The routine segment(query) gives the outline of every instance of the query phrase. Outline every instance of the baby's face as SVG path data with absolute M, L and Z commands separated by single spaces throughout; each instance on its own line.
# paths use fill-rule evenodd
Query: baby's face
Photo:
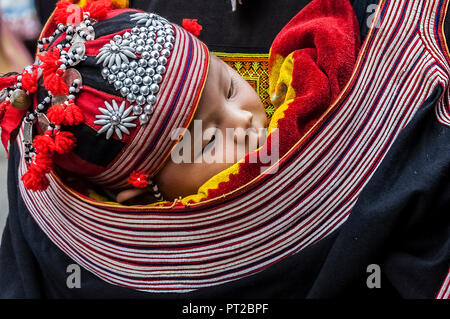
M 183 138 L 174 150 L 166 165 L 155 178 L 166 200 L 171 200 L 181 196 L 195 194 L 200 186 L 216 174 L 238 162 L 245 155 L 263 144 L 266 136 L 265 128 L 268 123 L 263 104 L 254 89 L 236 72 L 216 56 L 211 55 L 210 67 L 205 87 L 192 123 Z

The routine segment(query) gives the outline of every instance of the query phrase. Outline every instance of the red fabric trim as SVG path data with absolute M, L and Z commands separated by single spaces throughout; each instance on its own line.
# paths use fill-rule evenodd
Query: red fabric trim
M 99 107 L 106 108 L 104 102 L 106 101 L 111 104 L 112 100 L 116 100 L 119 105 L 124 101 L 126 101 L 126 108 L 130 107 L 131 104 L 128 101 L 121 97 L 113 95 L 100 91 L 88 86 L 84 85 L 82 90 L 80 92 L 75 101 L 75 104 L 79 106 L 82 110 L 85 120 L 85 124 L 97 131 L 103 126 L 94 124 L 93 122 L 97 120 L 96 115 L 100 115 L 101 113 L 98 109 Z M 129 135 L 124 134 L 122 141 L 128 144 L 133 138 L 140 126 L 139 125 L 135 128 L 129 128 L 131 134 Z M 115 134 L 111 138 L 118 138 Z
M 123 35 L 126 31 L 130 32 L 132 30 L 130 29 L 125 29 L 115 33 L 111 34 L 100 37 L 98 39 L 91 41 L 85 42 L 86 53 L 84 53 L 88 56 L 92 56 L 96 57 L 98 55 L 99 51 L 104 45 L 109 43 L 113 38 L 116 35 Z
M 11 133 L 20 125 L 27 111 L 25 109 L 24 111 L 18 110 L 13 107 L 8 103 L 6 106 L 6 111 L 2 120 L 0 124 L 1 130 L 1 141 L 8 155 L 9 155 L 8 148 L 8 143 L 11 137 Z

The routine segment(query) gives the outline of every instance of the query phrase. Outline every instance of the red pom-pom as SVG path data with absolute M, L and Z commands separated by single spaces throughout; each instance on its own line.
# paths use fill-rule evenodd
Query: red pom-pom
M 78 125 L 84 122 L 84 116 L 82 110 L 77 105 L 72 102 L 66 106 L 64 114 L 64 120 L 61 124 L 70 126 L 74 125 Z
M 60 58 L 61 52 L 58 48 L 54 48 L 50 51 L 48 51 L 42 54 L 38 54 L 39 59 L 42 61 L 41 69 L 43 70 L 43 74 L 44 78 L 55 74 L 59 68 L 62 63 L 63 62 L 59 60 Z
M 105 19 L 109 11 L 113 10 L 113 5 L 111 1 L 112 0 L 89 0 L 86 5 L 86 6 L 83 7 L 83 10 L 90 13 L 90 18 L 100 21 Z
M 54 164 L 53 159 L 53 155 L 48 153 L 40 153 L 35 156 L 34 163 L 30 165 L 31 169 L 44 175 L 50 172 L 53 167 Z
M 51 106 L 47 112 L 47 117 L 50 121 L 56 125 L 61 125 L 65 119 L 65 105 L 63 104 L 59 104 Z
M 192 34 L 196 36 L 199 36 L 201 31 L 203 28 L 199 23 L 198 25 L 197 19 L 183 19 L 182 24 L 183 28 Z
M 34 93 L 37 91 L 38 85 L 38 71 L 36 68 L 33 72 L 34 73 L 30 73 L 26 70 L 25 70 L 21 73 L 22 77 L 21 81 L 23 89 L 24 89 L 30 93 Z
M 24 185 L 26 188 L 35 192 L 38 191 L 44 191 L 48 188 L 49 184 L 49 180 L 46 176 L 39 173 L 34 170 L 28 170 L 21 178 L 24 183 Z
M 79 6 L 72 3 L 72 1 L 61 0 L 57 3 L 57 7 L 55 11 L 54 17 L 56 24 L 61 23 L 65 25 L 70 24 L 77 24 L 83 20 L 83 10 Z
M 45 135 L 41 135 L 34 138 L 33 143 L 34 148 L 35 148 L 37 153 L 40 154 L 50 154 L 54 152 L 55 150 L 55 143 L 53 139 L 49 136 Z
M 54 165 L 52 152 L 41 152 L 36 155 L 33 162 L 29 165 L 28 170 L 21 178 L 24 182 L 25 187 L 33 191 L 42 191 L 46 190 L 49 185 L 49 180 L 45 175 L 51 171 Z M 53 140 L 50 136 L 40 136 L 35 138 L 33 144 L 39 148 L 44 148 L 48 146 L 47 142 L 52 144 Z
M 128 178 L 128 182 L 137 188 L 144 188 L 148 186 L 148 174 L 136 171 L 133 171 L 129 179 Z
M 55 48 L 50 51 L 48 51 L 44 54 L 38 55 L 40 59 L 43 63 L 41 67 L 43 71 L 44 83 L 45 88 L 49 91 L 54 95 L 68 95 L 68 87 L 60 75 L 62 75 L 64 71 L 58 68 L 63 62 L 59 60 L 60 58 L 60 49 Z
M 53 74 L 48 76 L 44 77 L 44 85 L 46 89 L 47 90 L 51 92 L 54 96 L 59 95 L 68 95 L 69 91 L 67 84 L 65 82 L 62 77 L 61 77 L 56 74 Z
M 73 149 L 76 145 L 76 139 L 72 132 L 60 132 L 56 134 L 54 138 L 55 142 L 55 151 L 60 154 L 63 154 L 68 153 L 73 150 Z
M 60 104 L 52 106 L 48 111 L 47 114 L 48 119 L 53 123 L 57 125 L 68 125 L 66 126 L 78 125 L 84 122 L 84 116 L 82 110 L 76 105 L 72 101 L 68 105 L 64 104 Z

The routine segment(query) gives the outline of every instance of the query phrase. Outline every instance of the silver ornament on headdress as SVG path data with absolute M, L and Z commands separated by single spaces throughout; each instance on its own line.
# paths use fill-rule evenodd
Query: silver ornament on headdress
M 130 46 L 129 47 L 130 41 L 126 40 L 123 40 L 121 36 L 116 37 L 102 48 L 101 47 L 100 52 L 97 57 L 97 64 L 103 63 L 103 66 L 111 68 L 111 67 L 116 66 L 120 68 L 122 63 L 129 63 L 129 59 L 137 59 L 136 55 L 132 52 L 136 51 Z
M 125 110 L 125 100 L 119 107 L 115 100 L 112 100 L 112 105 L 105 101 L 106 108 L 97 108 L 103 114 L 99 115 L 96 115 L 97 121 L 94 122 L 94 124 L 104 126 L 96 133 L 101 134 L 106 132 L 106 139 L 110 139 L 115 132 L 119 139 L 123 138 L 123 133 L 130 135 L 128 128 L 133 128 L 137 126 L 136 124 L 132 123 L 138 117 L 134 116 L 130 116 L 131 112 L 133 111 L 133 107 L 129 107 Z
M 172 25 L 165 19 L 153 13 L 136 13 L 131 15 L 131 21 L 135 22 L 136 26 L 132 28 L 130 32 L 126 32 L 122 35 L 116 35 L 112 41 L 101 49 L 97 57 L 97 64 L 103 64 L 104 67 L 101 72 L 102 76 L 117 92 L 131 103 L 130 109 L 133 109 L 133 114 L 138 117 L 141 125 L 148 123 L 153 112 L 157 99 L 157 94 L 160 90 L 160 85 L 166 72 L 167 63 L 172 53 L 175 33 Z
M 152 27 L 162 26 L 166 24 L 169 24 L 169 21 L 155 14 L 151 13 L 136 13 L 132 15 L 131 16 L 131 20 L 135 22 L 139 25 L 146 25 L 144 26 L 149 27 L 154 26 Z

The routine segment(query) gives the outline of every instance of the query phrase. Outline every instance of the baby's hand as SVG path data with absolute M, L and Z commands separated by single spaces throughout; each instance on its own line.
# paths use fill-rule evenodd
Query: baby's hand
M 242 5 L 242 1 L 244 0 L 231 0 L 232 7 L 232 11 L 236 11 L 237 7 L 237 2 L 241 5 Z

